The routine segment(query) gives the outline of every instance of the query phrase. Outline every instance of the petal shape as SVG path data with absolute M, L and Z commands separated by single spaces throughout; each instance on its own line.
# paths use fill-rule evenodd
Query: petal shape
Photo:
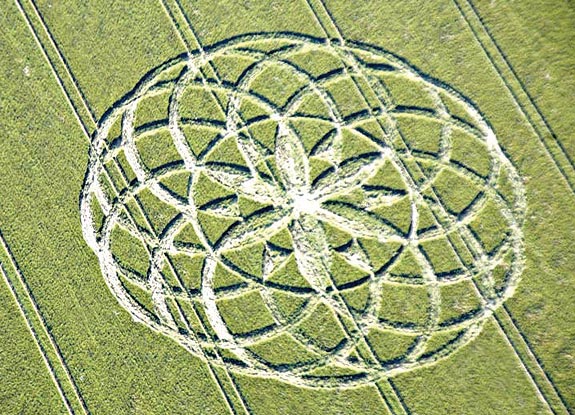
M 279 168 L 280 178 L 285 186 L 286 190 L 301 190 L 306 191 L 309 187 L 309 162 L 303 145 L 299 138 L 293 130 L 284 123 L 280 121 L 275 144 L 275 157 L 276 163 Z
M 215 250 L 220 251 L 232 249 L 248 244 L 267 239 L 271 235 L 280 230 L 288 224 L 291 219 L 289 215 L 290 210 L 282 208 L 274 208 L 270 207 L 255 212 L 243 221 L 231 226 L 224 234 L 216 244 Z
M 301 274 L 315 290 L 321 293 L 326 291 L 326 288 L 332 285 L 330 273 L 331 259 L 329 247 L 325 233 L 319 221 L 315 218 L 309 215 L 302 215 L 290 224 L 290 232 L 292 236 L 294 249 L 294 253 L 298 268 Z
M 363 200 L 357 206 L 366 210 L 370 210 L 376 208 L 380 206 L 388 206 L 396 202 L 400 199 L 405 196 L 406 192 L 390 190 L 385 188 L 381 188 L 374 186 L 362 186 L 361 190 L 364 196 Z
M 238 198 L 235 194 L 215 199 L 201 206 L 200 205 L 200 210 L 213 214 L 225 217 L 233 217 L 238 218 L 241 216 L 240 211 L 238 204 Z
M 208 176 L 222 185 L 237 193 L 238 195 L 242 195 L 261 203 L 267 204 L 271 203 L 279 197 L 279 191 L 272 183 L 265 180 L 259 176 L 253 176 L 248 169 L 243 166 L 231 164 L 212 162 L 205 165 L 204 171 Z
M 383 241 L 396 241 L 403 242 L 404 238 L 392 226 L 387 224 L 383 219 L 372 213 L 368 212 L 349 203 L 337 202 L 327 202 L 316 212 L 316 216 L 321 220 L 334 225 L 356 237 L 367 237 Z
M 312 189 L 312 193 L 315 198 L 323 198 L 337 194 L 346 194 L 361 185 L 368 179 L 373 176 L 384 159 L 381 153 L 377 152 L 363 154 L 354 158 L 346 160 L 339 165 L 336 169 L 328 170 L 325 175 L 319 176 L 314 183 Z

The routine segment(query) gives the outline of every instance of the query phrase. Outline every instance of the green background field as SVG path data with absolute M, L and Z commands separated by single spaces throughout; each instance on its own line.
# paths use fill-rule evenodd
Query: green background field
M 205 364 L 169 339 L 135 323 L 108 290 L 95 257 L 81 235 L 78 200 L 87 165 L 89 142 L 80 126 L 79 119 L 92 134 L 97 120 L 149 70 L 187 50 L 175 26 L 186 35 L 185 20 L 172 20 L 161 1 L 147 0 L 136 2 L 16 0 L 0 6 L 0 229 L 5 246 L 0 247 L 0 262 L 5 275 L 0 284 L 0 414 L 56 414 L 68 411 L 56 385 L 60 385 L 72 411 L 96 414 L 207 414 L 228 413 L 222 397 Z M 398 401 L 390 405 L 394 414 L 542 414 L 575 412 L 575 191 L 575 112 L 571 109 L 575 95 L 575 7 L 567 1 L 520 0 L 514 1 L 362 1 L 326 0 L 324 4 L 346 39 L 374 44 L 404 58 L 424 73 L 441 80 L 471 99 L 488 119 L 504 149 L 525 180 L 528 205 L 525 224 L 526 269 L 516 295 L 505 304 L 512 320 L 499 316 L 501 325 L 516 335 L 505 337 L 494 320 L 488 322 L 479 338 L 442 363 L 391 379 Z M 290 32 L 326 37 L 316 18 L 325 19 L 319 0 L 259 1 L 181 1 L 183 12 L 204 47 L 243 33 Z M 253 414 L 385 414 L 390 412 L 374 385 L 351 389 L 323 390 L 300 388 L 274 380 L 237 376 L 237 385 Z M 42 356 L 49 361 L 58 382 L 53 381 Z

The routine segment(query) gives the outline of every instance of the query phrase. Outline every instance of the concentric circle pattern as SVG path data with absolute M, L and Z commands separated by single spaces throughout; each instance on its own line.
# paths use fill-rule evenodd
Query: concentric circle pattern
M 513 292 L 522 269 L 521 223 L 525 202 L 520 178 L 500 148 L 489 125 L 469 102 L 450 88 L 419 73 L 398 58 L 374 47 L 359 45 L 343 46 L 292 35 L 246 37 L 230 40 L 200 54 L 176 58 L 152 72 L 102 118 L 95 136 L 81 204 L 84 236 L 98 256 L 106 282 L 117 299 L 133 318 L 172 338 L 194 354 L 236 371 L 277 377 L 296 384 L 331 386 L 366 382 L 440 360 L 475 338 L 485 321 Z

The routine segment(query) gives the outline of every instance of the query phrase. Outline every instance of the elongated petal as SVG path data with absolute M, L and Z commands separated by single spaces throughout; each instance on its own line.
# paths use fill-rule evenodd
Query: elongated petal
M 382 163 L 383 159 L 380 153 L 368 153 L 345 161 L 337 168 L 328 172 L 325 176 L 319 178 L 314 184 L 312 191 L 313 197 L 320 198 L 335 194 L 344 194 L 349 192 L 361 185 L 369 178 L 375 174 L 378 166 Z
M 238 204 L 238 199 L 236 195 L 231 195 L 225 197 L 216 199 L 200 207 L 200 210 L 213 214 L 226 217 L 240 217 L 240 212 Z
M 392 204 L 396 202 L 403 197 L 404 197 L 406 192 L 396 191 L 392 191 L 385 189 L 380 189 L 373 187 L 369 187 L 365 186 L 361 188 L 361 190 L 364 197 L 358 206 L 364 209 L 369 210 L 381 206 L 387 206 Z
M 241 246 L 263 240 L 288 225 L 290 218 L 289 216 L 290 210 L 281 208 L 270 208 L 263 211 L 256 212 L 243 221 L 231 227 L 224 235 L 217 244 L 215 248 L 220 251 L 237 248 Z
M 319 221 L 315 218 L 309 215 L 302 215 L 296 220 L 294 220 L 290 226 L 290 230 L 294 244 L 294 253 L 298 268 L 301 274 L 316 291 L 320 292 L 325 292 L 327 287 L 331 286 L 331 279 L 330 274 L 331 260 L 328 242 L 324 231 Z
M 210 163 L 204 167 L 204 172 L 215 181 L 239 195 L 243 195 L 261 203 L 272 203 L 278 194 L 278 191 L 272 183 L 268 183 L 260 177 L 254 177 L 245 167 L 233 164 L 215 163 Z
M 348 203 L 330 202 L 316 212 L 316 216 L 325 222 L 333 224 L 356 237 L 367 237 L 381 240 L 390 241 L 394 240 L 400 242 L 404 240 L 392 227 L 388 225 L 380 218 L 362 209 Z
M 309 186 L 309 162 L 303 145 L 293 130 L 283 123 L 280 122 L 275 143 L 275 153 L 276 163 L 280 171 L 280 177 L 284 185 L 287 190 L 307 190 Z

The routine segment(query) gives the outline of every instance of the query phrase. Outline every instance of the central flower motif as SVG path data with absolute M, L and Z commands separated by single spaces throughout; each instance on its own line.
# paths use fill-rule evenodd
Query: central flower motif
M 250 169 L 250 179 L 240 186 L 225 180 L 217 171 L 210 174 L 220 183 L 231 188 L 241 197 L 252 198 L 264 203 L 273 205 L 273 209 L 265 209 L 259 215 L 257 211 L 249 220 L 237 225 L 216 246 L 216 252 L 232 249 L 271 234 L 286 225 L 294 242 L 293 248 L 299 271 L 317 293 L 324 293 L 328 289 L 333 289 L 333 282 L 330 277 L 330 249 L 322 223 L 331 223 L 352 234 L 360 234 L 378 239 L 384 243 L 391 234 L 381 231 L 386 226 L 382 221 L 375 227 L 376 220 L 364 224 L 365 215 L 343 217 L 327 208 L 323 205 L 361 189 L 367 180 L 374 176 L 387 159 L 383 154 L 391 154 L 383 148 L 381 152 L 371 151 L 329 166 L 313 181 L 310 176 L 310 160 L 296 131 L 286 120 L 281 120 L 276 131 L 275 144 L 275 162 L 278 177 L 265 178 L 254 168 Z M 333 137 L 320 148 L 324 154 L 336 154 L 342 139 L 340 130 L 335 130 Z M 386 203 L 386 199 L 393 200 L 394 196 L 379 195 L 380 197 L 362 201 L 362 209 Z M 245 146 L 243 155 L 254 154 L 247 148 L 250 144 L 246 139 L 240 146 Z M 254 166 L 257 160 L 250 160 L 249 165 Z
M 345 46 L 290 34 L 283 36 L 249 36 L 222 43 L 202 55 L 181 56 L 151 72 L 99 121 L 80 204 L 84 238 L 98 256 L 105 279 L 113 294 L 134 319 L 164 334 L 212 364 L 251 374 L 272 375 L 297 384 L 328 386 L 367 382 L 437 361 L 473 339 L 492 312 L 512 295 L 522 269 L 521 221 L 525 202 L 521 180 L 480 113 L 456 92 L 411 68 L 401 59 L 379 49 L 363 45 Z

